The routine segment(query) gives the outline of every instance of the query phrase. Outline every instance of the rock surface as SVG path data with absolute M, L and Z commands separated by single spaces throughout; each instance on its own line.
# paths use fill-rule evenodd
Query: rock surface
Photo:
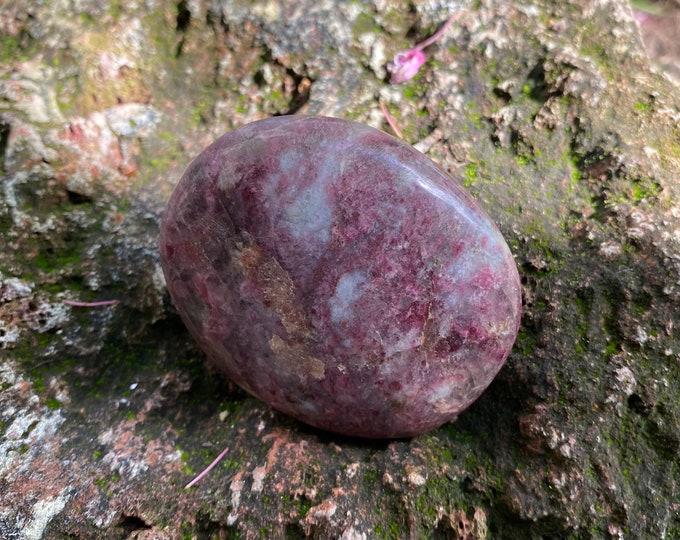
M 0 2 L 0 537 L 23 539 L 104 538 L 378 538 L 680 538 L 680 332 L 677 321 L 680 290 L 680 95 L 677 84 L 648 59 L 632 9 L 625 0 L 410 1 L 406 0 L 311 1 L 182 0 L 177 2 L 80 0 L 76 2 Z M 517 258 L 524 298 L 522 325 L 513 350 L 492 384 L 455 422 L 409 440 L 369 441 L 328 434 L 278 413 L 234 386 L 208 363 L 172 307 L 159 265 L 157 241 L 162 210 L 187 164 L 221 134 L 254 120 L 294 112 L 341 117 L 388 130 L 379 104 L 386 105 L 406 139 L 463 184 L 492 217 Z M 395 54 L 433 35 L 458 6 L 461 15 L 436 43 L 424 50 L 427 60 L 416 77 L 402 86 L 388 85 L 384 65 Z M 224 459 L 193 489 L 182 487 L 226 448 Z M 76 307 L 63 302 L 113 300 L 114 307 Z
M 170 200 L 160 233 L 161 260 L 172 299 L 204 352 L 236 383 L 274 407 L 312 425 L 348 435 L 377 438 L 414 436 L 449 421 L 478 398 L 503 365 L 519 329 L 521 306 L 520 281 L 513 258 L 498 229 L 470 196 L 415 149 L 377 130 L 331 117 L 278 117 L 251 123 L 220 138 L 192 162 Z

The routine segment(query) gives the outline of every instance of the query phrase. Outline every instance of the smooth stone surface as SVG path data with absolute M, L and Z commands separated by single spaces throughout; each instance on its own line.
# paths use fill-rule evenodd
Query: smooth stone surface
M 273 407 L 317 427 L 344 434 L 374 438 L 403 437 L 422 433 L 453 419 L 482 393 L 502 366 L 514 342 L 520 322 L 521 296 L 518 272 L 507 245 L 492 221 L 467 193 L 418 151 L 382 132 L 353 122 L 321 117 L 294 116 L 273 118 L 248 124 L 218 139 L 190 164 L 169 202 L 160 233 L 161 260 L 169 291 L 186 325 L 207 355 L 238 384 Z

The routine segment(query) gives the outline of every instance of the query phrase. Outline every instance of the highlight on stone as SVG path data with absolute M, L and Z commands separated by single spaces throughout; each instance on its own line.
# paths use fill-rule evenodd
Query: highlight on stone
M 464 189 L 417 150 L 385 133 L 357 123 L 325 117 L 293 116 L 261 120 L 241 127 L 217 140 L 190 164 L 174 192 L 165 213 L 160 232 L 161 261 L 169 292 L 185 324 L 208 357 L 236 383 L 274 408 L 323 430 L 369 438 L 392 438 L 418 435 L 451 420 L 478 398 L 504 364 L 518 332 L 521 312 L 520 280 L 512 254 L 494 223 Z

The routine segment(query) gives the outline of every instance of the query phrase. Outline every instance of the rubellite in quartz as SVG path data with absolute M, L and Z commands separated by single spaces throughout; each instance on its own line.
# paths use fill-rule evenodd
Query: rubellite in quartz
M 518 272 L 509 248 L 489 217 L 462 188 L 415 149 L 378 130 L 353 122 L 323 117 L 297 116 L 272 118 L 248 124 L 219 138 L 191 163 L 172 196 L 162 222 L 160 238 L 161 260 L 169 291 L 182 318 L 202 349 L 233 381 L 274 408 L 314 426 L 337 433 L 372 438 L 406 437 L 422 433 L 453 419 L 482 393 L 502 366 L 514 342 L 520 322 L 521 296 Z

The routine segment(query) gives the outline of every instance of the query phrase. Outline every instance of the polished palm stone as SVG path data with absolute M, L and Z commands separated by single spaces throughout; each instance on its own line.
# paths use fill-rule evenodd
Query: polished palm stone
M 297 116 L 273 118 L 251 123 L 221 137 L 191 163 L 174 192 L 163 219 L 160 238 L 161 259 L 167 285 L 177 309 L 200 347 L 233 381 L 274 408 L 314 426 L 339 433 L 372 438 L 405 437 L 425 432 L 455 418 L 483 392 L 503 365 L 516 337 L 520 320 L 521 298 L 519 277 L 511 252 L 491 219 L 460 186 L 415 149 L 378 130 L 352 122 L 323 117 Z

